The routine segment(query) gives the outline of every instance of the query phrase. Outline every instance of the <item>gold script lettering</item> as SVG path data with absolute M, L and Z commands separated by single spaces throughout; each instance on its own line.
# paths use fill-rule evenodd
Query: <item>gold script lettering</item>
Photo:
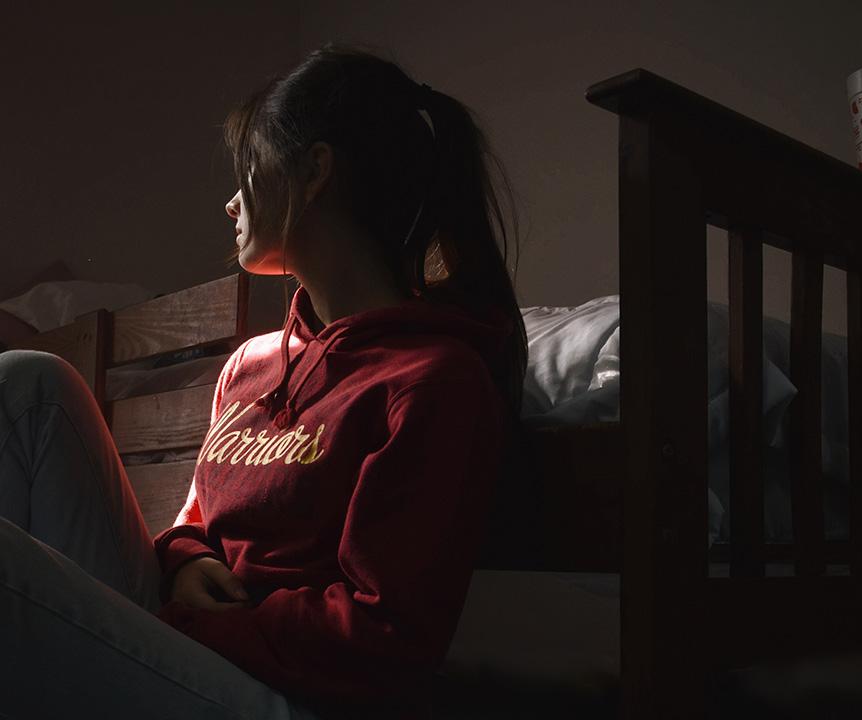
M 244 443 L 243 447 L 239 448 L 232 456 L 230 461 L 232 465 L 238 464 L 243 457 L 243 453 L 247 450 L 252 450 L 254 446 L 254 439 L 252 436 L 249 428 L 245 428 L 241 434 L 242 442 Z
M 236 411 L 240 404 L 238 400 L 220 416 L 215 424 L 212 425 L 206 436 L 198 457 L 197 464 L 199 464 L 206 455 L 208 461 L 212 461 L 209 452 L 212 446 L 220 440 L 222 431 L 231 425 L 250 409 L 254 405 L 249 405 L 240 413 L 234 417 Z
M 246 456 L 245 465 L 247 466 L 252 464 L 257 465 L 259 464 L 259 458 L 266 446 L 269 439 L 266 430 L 263 430 L 258 433 L 256 440 L 257 446 Z
M 274 461 L 283 457 L 286 465 L 298 461 L 303 464 L 314 463 L 325 451 L 319 444 L 325 425 L 321 423 L 312 439 L 310 434 L 304 432 L 304 424 L 283 434 L 269 435 L 266 429 L 254 434 L 250 427 L 227 431 L 241 417 L 252 408 L 253 404 L 248 405 L 238 412 L 240 402 L 235 402 L 220 417 L 208 432 L 198 456 L 197 465 L 204 460 L 221 464 L 230 454 L 230 464 L 235 465 L 243 461 L 245 465 L 267 465 Z
M 312 442 L 307 445 L 299 460 L 300 463 L 305 464 L 309 464 L 314 462 L 323 454 L 324 450 L 322 447 L 318 453 L 318 441 L 325 427 L 325 424 L 321 424 L 318 428 Z
M 287 447 L 293 438 L 293 431 L 291 431 L 284 436 L 275 435 L 269 444 L 267 449 L 261 459 L 261 464 L 266 465 L 283 456 L 287 450 Z M 287 442 L 284 441 L 286 436 Z
M 224 459 L 225 455 L 240 435 L 240 431 L 232 431 L 219 437 L 211 446 L 207 454 L 207 461 L 212 462 L 215 457 L 218 457 L 217 463 L 221 463 Z
M 304 442 L 310 436 L 303 432 L 304 428 L 304 425 L 299 425 L 294 429 L 296 443 L 287 454 L 285 458 L 285 464 L 289 464 L 295 462 L 298 454 L 302 451 Z

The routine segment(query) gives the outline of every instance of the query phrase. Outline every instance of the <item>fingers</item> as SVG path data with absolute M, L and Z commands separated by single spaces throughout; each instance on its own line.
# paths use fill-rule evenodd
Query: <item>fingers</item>
M 243 607 L 251 607 L 252 603 L 241 582 L 224 563 L 214 558 L 202 557 L 187 564 L 179 570 L 173 582 L 171 598 L 191 606 L 216 611 L 220 611 Z
M 176 598 L 190 606 L 218 612 L 244 607 L 252 607 L 251 601 L 219 601 L 212 597 L 208 592 L 203 590 L 195 592 L 188 592 L 182 597 Z
M 249 600 L 249 596 L 244 589 L 241 582 L 224 564 L 218 563 L 206 564 L 202 569 L 205 575 L 229 596 L 238 600 L 243 601 Z
M 193 607 L 197 607 L 205 609 L 214 609 L 218 603 L 202 586 L 201 588 L 189 589 L 176 598 Z
M 253 605 L 248 601 L 224 602 L 214 601 L 213 605 L 205 609 L 212 610 L 218 612 L 229 611 L 234 609 L 250 607 Z

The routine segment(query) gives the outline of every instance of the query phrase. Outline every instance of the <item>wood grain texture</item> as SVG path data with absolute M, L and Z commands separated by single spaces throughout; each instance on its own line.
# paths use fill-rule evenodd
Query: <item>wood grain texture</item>
M 104 396 L 104 378 L 106 363 L 106 354 L 111 332 L 111 314 L 102 308 L 78 316 L 74 322 L 63 326 L 18 340 L 9 349 L 30 349 L 52 353 L 66 360 L 79 372 L 94 396 L 103 414 L 107 414 Z
M 200 447 L 209 428 L 215 383 L 115 401 L 110 404 L 111 418 L 111 430 L 118 450 L 121 454 L 189 447 Z
M 235 274 L 118 310 L 114 312 L 114 332 L 110 361 L 112 365 L 144 358 L 163 353 L 220 342 L 244 333 L 245 323 L 243 313 L 247 311 L 247 274 Z
M 150 533 L 152 537 L 172 525 L 185 501 L 193 478 L 196 465 L 195 460 L 138 465 L 127 467 L 126 471 Z
M 141 377 L 136 377 L 131 382 L 122 378 L 123 366 L 108 370 L 106 374 L 106 401 L 116 401 L 136 396 L 150 394 L 164 390 L 168 381 L 186 388 L 212 383 L 229 358 L 230 352 L 190 360 L 200 374 L 196 377 L 191 373 L 187 362 L 177 363 L 166 368 L 151 370 L 133 371 L 136 376 L 140 371 Z M 108 396 L 107 388 L 112 385 L 109 381 L 114 373 L 120 374 L 120 378 L 114 383 L 111 389 L 115 396 Z

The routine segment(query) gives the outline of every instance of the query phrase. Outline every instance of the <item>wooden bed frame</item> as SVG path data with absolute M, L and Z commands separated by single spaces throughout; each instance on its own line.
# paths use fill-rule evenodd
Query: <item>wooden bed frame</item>
M 619 241 L 621 316 L 621 423 L 525 430 L 523 441 L 530 472 L 518 480 L 534 490 L 538 505 L 537 555 L 508 562 L 501 557 L 480 567 L 520 570 L 621 572 L 621 718 L 704 718 L 711 673 L 765 660 L 860 649 L 860 578 L 862 574 L 862 468 L 860 450 L 862 387 L 862 240 L 859 236 L 862 172 L 645 70 L 637 69 L 589 87 L 586 100 L 619 115 Z M 114 312 L 99 310 L 19 345 L 55 352 L 75 364 L 94 391 L 121 453 L 201 445 L 209 424 L 212 384 L 116 401 L 103 397 L 106 370 L 133 360 L 190 347 L 216 347 L 228 354 L 250 335 L 277 329 L 281 323 L 249 327 L 249 297 L 256 278 L 240 273 Z M 762 244 L 792 252 L 791 379 L 799 391 L 791 405 L 792 513 L 795 541 L 792 545 L 764 544 L 761 439 Z M 847 271 L 850 411 L 851 541 L 826 544 L 823 530 L 820 413 L 820 365 L 822 276 L 824 263 Z M 731 541 L 707 547 L 707 323 L 706 224 L 729 231 Z M 128 473 L 152 533 L 170 525 L 186 496 L 194 461 L 128 467 Z M 795 577 L 766 577 L 765 563 L 794 562 Z M 730 577 L 710 577 L 709 561 L 729 562 Z M 826 576 L 826 564 L 849 564 L 850 575 Z

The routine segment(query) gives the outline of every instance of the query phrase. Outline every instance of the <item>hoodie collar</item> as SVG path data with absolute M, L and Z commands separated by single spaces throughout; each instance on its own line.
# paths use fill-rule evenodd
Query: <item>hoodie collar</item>
M 511 321 L 495 311 L 484 318 L 472 317 L 459 307 L 447 304 L 433 303 L 418 297 L 408 299 L 398 305 L 372 309 L 339 318 L 315 333 L 314 328 L 317 319 L 310 296 L 301 284 L 294 293 L 281 341 L 281 367 L 277 382 L 255 403 L 269 409 L 271 417 L 279 428 L 287 427 L 293 421 L 300 391 L 333 346 L 340 350 L 347 351 L 369 345 L 382 335 L 426 334 L 440 334 L 458 337 L 474 347 L 490 366 L 496 361 L 511 330 Z M 299 352 L 314 353 L 314 360 L 307 363 L 285 399 L 291 373 L 290 367 L 289 340 L 294 334 L 306 348 Z

